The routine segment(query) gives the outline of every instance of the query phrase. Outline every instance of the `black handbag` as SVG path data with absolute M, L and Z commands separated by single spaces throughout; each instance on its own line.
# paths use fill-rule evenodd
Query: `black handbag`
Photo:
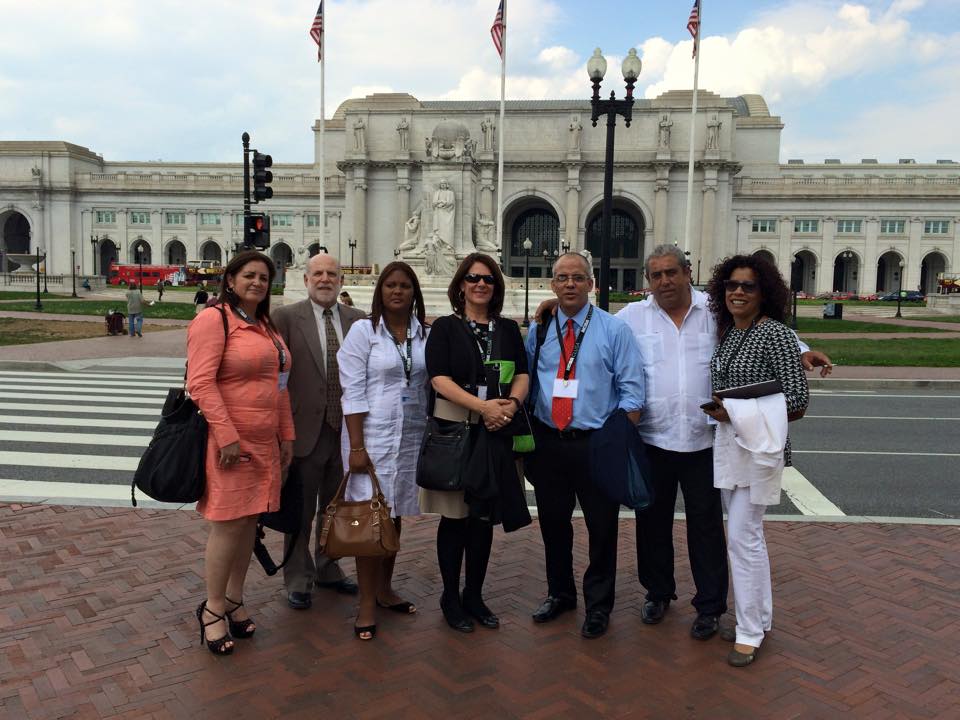
M 260 514 L 256 530 L 254 554 L 268 576 L 273 576 L 286 565 L 294 550 L 301 530 L 303 510 L 303 485 L 301 475 L 294 462 L 287 474 L 287 478 L 281 489 L 280 508 L 275 511 Z M 290 536 L 282 561 L 279 565 L 274 562 L 262 541 L 265 537 L 265 527 Z
M 466 466 L 469 460 L 471 445 L 471 425 L 468 421 L 458 422 L 447 422 L 443 428 L 434 416 L 428 419 L 418 458 L 416 480 L 418 486 L 428 490 L 449 491 L 462 490 Z
M 131 484 L 131 504 L 136 507 L 135 489 L 139 488 L 145 494 L 157 501 L 182 504 L 196 502 L 203 496 L 205 489 L 205 468 L 208 434 L 208 425 L 199 408 L 187 394 L 185 387 L 169 388 L 161 413 L 161 418 L 154 432 L 150 443 L 141 458 Z M 223 307 L 218 306 L 222 316 L 225 346 L 229 332 L 226 313 Z

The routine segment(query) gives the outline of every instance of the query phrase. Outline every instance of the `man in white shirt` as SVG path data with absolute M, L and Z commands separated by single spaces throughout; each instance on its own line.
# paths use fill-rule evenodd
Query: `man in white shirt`
M 698 614 L 690 631 L 694 638 L 707 640 L 719 630 L 719 618 L 727 609 L 728 569 L 720 493 L 713 485 L 713 430 L 699 405 L 711 400 L 710 359 L 717 341 L 716 325 L 707 303 L 707 295 L 691 287 L 691 268 L 681 249 L 674 245 L 659 245 L 646 259 L 645 270 L 653 294 L 643 301 L 629 304 L 615 315 L 632 329 L 642 352 L 647 393 L 645 410 L 638 427 L 648 448 L 655 496 L 654 505 L 636 514 L 636 536 L 639 580 L 648 592 L 640 615 L 644 624 L 659 624 L 676 592 L 672 527 L 678 486 L 683 492 L 690 563 L 697 592 L 692 602 Z M 829 373 L 830 359 L 800 343 L 805 367 L 824 366 L 823 374 Z
M 319 539 L 322 527 L 323 513 L 342 479 L 343 471 L 340 449 L 340 433 L 342 424 L 341 389 L 336 353 L 353 322 L 365 316 L 361 311 L 336 303 L 342 282 L 342 273 L 337 258 L 321 252 L 308 260 L 303 279 L 309 297 L 303 301 L 279 308 L 271 316 L 293 358 L 288 385 L 296 432 L 294 459 L 289 471 L 292 477 L 295 473 L 303 485 L 304 510 L 299 538 L 284 571 L 284 582 L 289 606 L 297 610 L 311 607 L 313 587 L 328 588 L 344 594 L 357 594 L 357 585 L 346 577 L 339 566 L 316 548 L 310 552 L 311 530 Z M 285 553 L 292 538 L 285 538 Z

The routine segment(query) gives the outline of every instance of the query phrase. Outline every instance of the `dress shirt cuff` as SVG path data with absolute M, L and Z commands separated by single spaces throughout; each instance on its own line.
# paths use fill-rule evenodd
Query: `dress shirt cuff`
M 208 428 L 212 432 L 218 448 L 223 448 L 235 442 L 239 442 L 240 437 L 232 423 L 224 425 L 218 423 L 216 424 L 211 423 Z
M 346 398 L 342 398 L 341 403 L 342 409 L 342 413 L 344 416 L 364 413 L 369 413 L 370 409 L 368 404 L 365 399 L 349 400 Z
M 631 400 L 624 400 L 617 406 L 621 409 L 628 413 L 633 412 L 639 412 L 643 410 L 643 406 Z

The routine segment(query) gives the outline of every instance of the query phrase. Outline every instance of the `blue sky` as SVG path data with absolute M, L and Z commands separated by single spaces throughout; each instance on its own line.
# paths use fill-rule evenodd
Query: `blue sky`
M 245 129 L 280 162 L 312 162 L 311 122 L 319 112 L 319 72 L 307 30 L 316 7 L 314 0 L 156 0 L 148 4 L 126 0 L 80 0 L 71 4 L 46 0 L 0 0 L 0 140 L 59 139 L 84 145 L 112 160 L 235 161 L 240 133 Z M 952 126 L 960 111 L 960 0 L 798 0 L 794 2 L 705 0 L 701 87 L 726 95 L 759 92 L 785 121 L 780 159 L 799 157 L 809 160 L 914 157 L 922 161 L 960 157 Z M 500 69 L 488 33 L 497 0 L 327 0 L 327 116 L 343 99 L 376 91 L 409 92 L 422 99 L 497 97 Z M 508 98 L 589 97 L 584 63 L 598 44 L 612 61 L 609 82 L 617 78 L 619 59 L 629 47 L 637 46 L 645 63 L 637 91 L 646 96 L 691 85 L 690 39 L 684 27 L 692 1 L 682 0 L 509 0 Z

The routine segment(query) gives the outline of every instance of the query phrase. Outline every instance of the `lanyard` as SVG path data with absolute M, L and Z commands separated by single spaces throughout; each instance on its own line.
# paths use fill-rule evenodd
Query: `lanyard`
M 554 316 L 556 332 L 560 348 L 561 357 L 566 362 L 564 371 L 563 380 L 568 380 L 581 347 L 582 341 L 591 321 L 594 307 L 590 305 L 587 315 L 576 339 L 572 353 L 569 359 L 566 358 L 564 343 L 563 338 L 561 334 L 558 314 Z
M 725 332 L 723 337 L 720 342 L 720 346 L 717 353 L 716 368 L 718 375 L 726 381 L 730 367 L 742 348 L 746 340 L 758 323 L 754 319 L 748 329 L 741 337 L 737 345 L 728 359 L 724 368 L 721 364 L 720 355 L 727 338 L 732 327 Z
M 464 316 L 463 320 L 469 331 L 477 343 L 478 348 L 480 352 L 483 363 L 489 362 L 492 358 L 492 354 L 495 326 L 495 320 L 490 319 L 487 332 L 486 341 L 486 348 L 481 344 L 475 330 L 478 324 L 473 321 L 468 321 Z
M 412 332 L 410 324 L 408 322 L 406 337 L 406 354 L 404 354 L 402 343 L 396 340 L 391 331 L 390 334 L 402 362 L 407 386 L 410 385 L 413 364 L 412 353 Z
M 279 372 L 284 373 L 286 362 L 286 353 L 283 346 L 267 327 L 266 331 L 278 352 Z M 243 320 L 250 324 L 259 324 L 258 319 L 251 319 L 247 313 L 238 305 L 232 308 Z

